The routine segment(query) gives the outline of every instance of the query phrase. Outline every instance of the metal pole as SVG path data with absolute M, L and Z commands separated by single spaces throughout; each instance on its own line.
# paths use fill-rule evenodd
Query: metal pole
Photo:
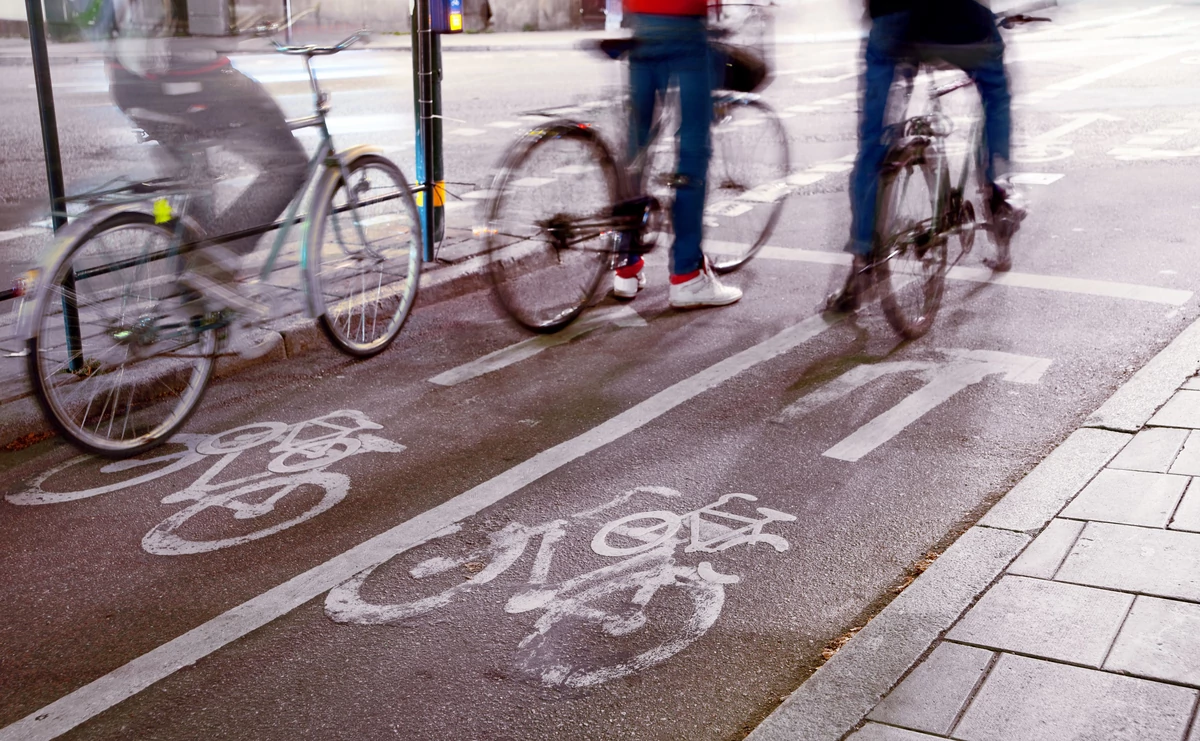
M 433 32 L 430 10 L 430 0 L 416 0 L 413 21 L 413 38 L 414 96 L 416 104 L 417 127 L 416 178 L 419 186 L 418 199 L 424 242 L 424 259 L 431 262 L 434 257 L 434 246 L 443 234 L 443 210 L 444 186 L 442 182 L 440 98 L 440 41 Z
M 55 232 L 66 225 L 65 196 L 61 157 L 43 12 L 40 0 L 26 0 L 27 19 L 29 27 L 30 41 L 43 143 L 44 157 L 49 190 L 52 224 Z M 75 286 L 74 274 L 67 274 L 64 284 L 63 302 L 69 370 L 76 372 L 82 369 L 82 344 L 77 307 L 72 298 Z
M 27 19 L 29 26 L 30 40 L 43 143 L 45 164 L 50 194 L 53 227 L 56 231 L 67 223 L 64 207 L 65 189 L 63 182 L 62 168 L 48 52 L 45 34 L 45 24 L 40 0 L 26 0 Z

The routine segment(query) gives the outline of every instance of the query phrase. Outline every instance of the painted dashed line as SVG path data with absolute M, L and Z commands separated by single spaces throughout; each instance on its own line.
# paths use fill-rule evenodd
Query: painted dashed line
M 1193 139 L 1200 137 L 1200 113 L 1193 113 L 1187 118 L 1169 127 L 1160 128 L 1145 134 L 1132 137 L 1123 145 L 1110 150 L 1106 153 L 1120 161 L 1149 160 L 1159 160 L 1200 157 L 1200 144 L 1186 148 L 1166 149 L 1158 148 L 1176 139 L 1194 134 Z
M 22 238 L 43 235 L 47 233 L 44 229 L 32 227 L 25 228 L 7 231 L 0 231 L 0 243 Z

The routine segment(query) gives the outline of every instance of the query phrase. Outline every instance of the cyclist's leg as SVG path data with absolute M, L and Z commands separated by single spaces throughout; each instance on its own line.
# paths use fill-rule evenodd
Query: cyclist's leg
M 910 19 L 909 12 L 898 12 L 875 18 L 864 46 L 865 72 L 860 84 L 863 98 L 859 129 L 859 151 L 850 177 L 851 233 L 845 250 L 855 256 L 843 289 L 829 297 L 826 308 L 834 311 L 845 312 L 857 310 L 872 283 L 869 268 L 876 224 L 876 212 L 882 166 L 889 147 L 884 141 L 885 119 L 889 95 L 906 38 Z
M 972 57 L 970 63 L 963 68 L 975 82 L 981 98 L 985 119 L 984 175 L 987 183 L 991 184 L 1007 173 L 1011 147 L 1011 95 L 1004 63 L 1004 44 L 997 31 L 993 38 Z
M 906 11 L 878 17 L 874 19 L 864 52 L 866 68 L 862 82 L 863 97 L 862 110 L 859 126 L 859 150 L 850 182 L 852 217 L 851 238 L 845 250 L 865 258 L 870 254 L 875 228 L 875 217 L 880 171 L 887 152 L 887 145 L 883 140 L 888 99 L 908 27 L 909 15 Z
M 633 164 L 649 144 L 660 99 L 665 95 L 669 81 L 669 66 L 658 53 L 658 48 L 641 15 L 635 14 L 631 16 L 635 34 L 641 43 L 630 56 L 629 65 L 630 106 L 628 127 L 627 162 Z M 644 281 L 642 274 L 643 261 L 641 255 L 635 253 L 632 235 L 624 234 L 619 249 L 614 293 L 623 298 L 632 298 Z M 643 184 L 637 181 L 633 185 L 635 192 L 641 193 Z M 638 178 L 645 173 L 631 173 Z
M 260 84 L 231 68 L 224 68 L 206 76 L 205 83 L 210 91 L 208 107 L 204 114 L 205 123 L 216 140 L 216 146 L 248 162 L 257 170 L 256 179 L 217 217 L 214 229 L 224 234 L 273 222 L 283 212 L 304 184 L 307 159 L 303 148 L 291 133 L 283 112 Z M 258 240 L 252 237 L 225 244 L 226 249 L 240 256 L 252 251 Z
M 679 156 L 673 213 L 675 236 L 670 258 L 672 282 L 681 277 L 692 276 L 701 269 L 703 258 L 701 249 L 704 204 L 708 167 L 711 156 L 712 89 L 708 38 L 702 19 L 688 19 L 681 26 L 680 51 L 673 61 L 673 71 L 677 75 L 680 92 Z

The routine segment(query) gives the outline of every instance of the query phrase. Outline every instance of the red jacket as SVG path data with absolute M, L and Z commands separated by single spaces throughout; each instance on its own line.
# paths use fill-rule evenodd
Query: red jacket
M 651 14 L 687 16 L 706 16 L 708 0 L 624 0 L 625 12 Z

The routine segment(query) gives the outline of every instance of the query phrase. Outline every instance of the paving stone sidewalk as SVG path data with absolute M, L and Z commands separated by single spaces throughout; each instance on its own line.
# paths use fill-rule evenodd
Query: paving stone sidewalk
M 1200 741 L 1197 706 L 1200 695 L 1200 478 L 1200 422 L 1200 377 L 1191 378 L 1070 501 L 904 679 L 868 713 L 866 724 L 848 736 L 849 741 L 917 741 L 940 738 L 967 741 L 1065 741 L 1076 739 L 1115 741 Z

